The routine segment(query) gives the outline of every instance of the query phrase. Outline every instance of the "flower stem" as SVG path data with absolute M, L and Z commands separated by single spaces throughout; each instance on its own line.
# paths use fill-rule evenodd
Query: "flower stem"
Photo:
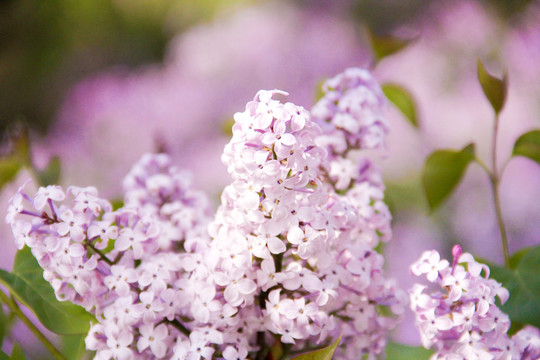
M 41 332 L 21 310 L 15 301 L 0 290 L 0 301 L 6 304 L 9 308 L 29 329 L 43 344 L 51 353 L 57 360 L 67 360 L 64 356 Z
M 490 176 L 492 187 L 493 196 L 494 200 L 495 210 L 500 231 L 505 263 L 506 267 L 510 267 L 510 258 L 509 251 L 506 228 L 503 218 L 500 200 L 499 191 L 500 176 L 498 171 L 497 160 L 497 140 L 499 124 L 499 118 L 498 114 L 495 115 L 494 126 L 492 148 L 492 153 L 493 171 Z
M 190 330 L 183 325 L 180 321 L 175 318 L 171 321 L 168 321 L 168 322 L 189 338 L 190 334 L 191 334 Z
M 115 264 L 114 262 L 109 259 L 106 255 L 96 248 L 95 247 L 89 240 L 87 240 L 83 243 L 86 245 L 94 252 L 99 255 L 99 257 L 109 265 L 111 266 Z

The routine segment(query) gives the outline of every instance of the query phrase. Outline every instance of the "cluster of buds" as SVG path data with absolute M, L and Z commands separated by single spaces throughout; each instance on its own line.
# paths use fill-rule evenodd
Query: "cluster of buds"
M 410 291 L 411 309 L 415 312 L 417 329 L 419 329 L 423 345 L 427 348 L 435 348 L 436 352 L 431 359 L 459 360 L 464 359 L 533 359 L 540 351 L 540 339 L 537 328 L 525 328 L 512 338 L 507 335 L 510 325 L 510 319 L 494 304 L 497 296 L 503 305 L 509 297 L 509 292 L 497 282 L 489 277 L 489 266 L 475 261 L 470 253 L 462 253 L 461 246 L 457 245 L 453 249 L 453 260 L 452 264 L 440 257 L 439 253 L 433 250 L 424 252 L 419 260 L 411 266 L 412 273 L 417 276 L 425 275 L 428 281 L 439 285 L 446 291 L 428 294 L 426 285 L 415 284 Z
M 352 151 L 381 147 L 386 130 L 385 120 L 381 116 L 382 92 L 369 73 L 363 70 L 351 69 L 326 83 L 327 93 L 311 112 L 292 103 L 282 103 L 272 97 L 287 94 L 281 91 L 260 91 L 241 113 L 235 114 L 233 136 L 222 158 L 234 180 L 223 192 L 220 205 L 212 221 L 205 196 L 194 191 L 165 155 L 146 155 L 126 177 L 124 206 L 116 210 L 92 188 L 69 188 L 67 194 L 55 186 L 39 189 L 33 199 L 21 189 L 12 199 L 7 220 L 12 226 L 19 247 L 29 245 L 55 289 L 58 298 L 80 304 L 97 316 L 86 341 L 88 349 L 96 350 L 96 359 L 191 359 L 265 357 L 272 345 L 280 341 L 286 350 L 300 351 L 308 345 L 324 346 L 342 335 L 342 345 L 335 354 L 340 358 L 374 358 L 383 352 L 388 330 L 394 327 L 404 309 L 406 297 L 383 273 L 383 257 L 374 249 L 379 242 L 390 239 L 390 214 L 382 201 L 384 190 L 379 169 L 367 159 L 351 157 Z

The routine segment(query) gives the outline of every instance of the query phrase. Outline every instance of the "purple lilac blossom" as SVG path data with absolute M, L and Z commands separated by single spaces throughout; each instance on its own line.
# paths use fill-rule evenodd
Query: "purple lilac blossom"
M 428 281 L 438 285 L 445 291 L 431 292 L 426 285 L 416 284 L 409 290 L 411 308 L 416 316 L 416 325 L 421 335 L 423 347 L 434 348 L 435 352 L 432 356 L 431 360 L 490 359 L 526 359 L 533 358 L 538 354 L 540 339 L 538 329 L 531 327 L 524 328 L 512 338 L 507 335 L 510 325 L 510 319 L 494 304 L 497 296 L 503 305 L 510 295 L 507 289 L 493 279 L 489 279 L 489 267 L 475 261 L 470 253 L 462 253 L 460 245 L 453 247 L 453 263 L 440 258 L 440 254 L 434 250 L 424 252 L 419 260 L 411 265 L 411 272 L 416 276 L 425 275 Z
M 170 358 L 177 359 L 197 359 L 223 356 L 227 359 L 244 358 L 276 340 L 294 345 L 293 350 L 301 350 L 309 343 L 325 345 L 341 335 L 344 343 L 338 351 L 338 358 L 354 358 L 360 353 L 373 359 L 385 349 L 387 331 L 394 328 L 404 310 L 406 294 L 382 274 L 383 257 L 374 250 L 380 240 L 388 241 L 390 237 L 390 215 L 382 200 L 384 188 L 378 168 L 365 159 L 348 158 L 348 152 L 377 146 L 372 140 L 382 141 L 387 130 L 380 131 L 382 98 L 380 89 L 367 70 L 349 69 L 343 74 L 328 80 L 326 97 L 332 97 L 336 103 L 352 104 L 355 95 L 358 101 L 348 121 L 355 121 L 362 125 L 345 129 L 337 126 L 325 133 L 311 118 L 310 112 L 292 103 L 283 103 L 271 97 L 287 94 L 281 91 L 259 91 L 243 113 L 236 113 L 232 139 L 225 148 L 222 158 L 234 180 L 222 193 L 222 203 L 206 232 L 202 230 L 209 221 L 208 203 L 204 196 L 194 190 L 165 154 L 144 156 L 125 179 L 125 206 L 113 211 L 111 204 L 98 196 L 95 188 L 70 187 L 66 192 L 59 186 L 40 187 L 32 198 L 21 188 L 11 199 L 6 220 L 12 227 L 17 247 L 29 246 L 43 268 L 45 279 L 51 282 L 58 299 L 80 304 L 97 317 L 86 339 L 87 348 L 96 351 L 96 359 Z M 330 168 L 341 158 L 358 163 L 346 189 L 337 189 Z M 318 145 L 319 140 L 329 137 L 344 139 L 346 146 L 340 150 Z M 332 115 L 316 121 L 333 123 Z M 337 97 L 330 87 L 341 90 Z

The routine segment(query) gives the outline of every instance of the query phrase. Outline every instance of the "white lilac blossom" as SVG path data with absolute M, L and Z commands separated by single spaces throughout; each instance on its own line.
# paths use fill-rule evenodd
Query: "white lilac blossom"
M 417 276 L 425 275 L 429 282 L 438 284 L 445 291 L 429 293 L 427 286 L 417 284 L 409 291 L 411 309 L 415 312 L 417 328 L 420 332 L 423 346 L 427 348 L 434 348 L 436 352 L 430 359 L 436 360 L 487 359 L 532 359 L 537 357 L 540 352 L 540 339 L 538 329 L 531 327 L 524 328 L 512 338 L 507 335 L 510 325 L 510 319 L 497 306 L 495 302 L 497 296 L 503 305 L 509 297 L 509 292 L 499 283 L 489 277 L 489 266 L 476 262 L 470 253 L 463 253 L 457 244 L 453 250 L 454 259 L 452 264 L 440 257 L 439 253 L 433 250 L 424 252 L 419 260 L 411 266 L 412 273 Z
M 374 250 L 380 240 L 388 241 L 390 216 L 382 200 L 384 188 L 377 168 L 369 160 L 348 158 L 349 151 L 375 147 L 374 141 L 382 143 L 384 119 L 380 116 L 378 87 L 366 71 L 349 69 L 344 76 L 328 81 L 342 93 L 329 95 L 337 101 L 343 96 L 349 124 L 346 132 L 339 126 L 329 130 L 312 120 L 310 112 L 299 106 L 273 99 L 283 91 L 259 91 L 243 112 L 235 114 L 232 139 L 225 148 L 222 158 L 234 181 L 224 189 L 216 216 L 210 221 L 207 201 L 202 194 L 194 191 L 166 155 L 146 155 L 124 180 L 125 205 L 116 211 L 91 188 L 69 188 L 66 195 L 59 187 L 41 188 L 32 200 L 22 189 L 13 197 L 7 219 L 12 226 L 19 246 L 28 245 L 45 271 L 45 278 L 51 282 L 59 299 L 73 301 L 97 316 L 86 340 L 87 348 L 96 351 L 96 359 L 148 359 L 153 358 L 194 359 L 220 357 L 235 359 L 265 354 L 276 340 L 289 345 L 293 351 L 301 351 L 307 344 L 323 346 L 342 336 L 342 345 L 335 356 L 342 358 L 376 358 L 385 348 L 387 331 L 395 326 L 406 302 L 405 294 L 383 275 L 383 257 Z M 340 161 L 345 161 L 354 169 L 345 187 L 338 186 L 331 168 Z M 346 147 L 340 150 L 320 144 L 324 137 L 342 138 Z

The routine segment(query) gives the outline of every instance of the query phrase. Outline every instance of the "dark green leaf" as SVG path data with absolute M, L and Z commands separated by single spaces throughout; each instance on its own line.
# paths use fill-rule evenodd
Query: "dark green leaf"
M 2 351 L 0 349 L 0 360 L 10 360 L 10 357 Z
M 52 331 L 58 334 L 82 334 L 88 332 L 90 323 L 94 318 L 81 307 L 73 304 L 67 301 L 63 302 L 58 301 L 50 284 L 43 279 L 43 271 L 31 253 L 30 249 L 26 247 L 17 253 L 12 274 L 0 268 L 0 282 L 7 287 L 15 298 L 33 311 L 43 325 Z
M 416 347 L 408 346 L 396 343 L 391 342 L 386 345 L 386 359 L 393 360 L 428 360 L 433 352 L 422 347 Z
M 517 322 L 523 324 L 530 324 L 536 327 L 540 327 L 540 277 L 538 274 L 540 267 L 540 245 L 525 252 L 520 252 L 512 257 L 511 263 L 516 264 L 514 269 L 509 269 L 492 264 L 488 264 L 491 270 L 491 277 L 502 283 L 505 288 L 510 292 L 510 296 L 507 302 L 502 306 L 501 310 L 507 314 L 513 322 Z
M 511 256 L 510 261 L 510 268 L 512 269 L 516 269 L 519 264 L 525 255 L 526 255 L 534 249 L 534 247 L 526 247 L 516 252 Z
M 460 151 L 450 150 L 439 150 L 432 153 L 427 159 L 423 169 L 422 182 L 429 206 L 431 210 L 435 210 L 453 190 L 459 183 L 469 163 L 474 160 L 475 156 L 474 144 L 469 144 Z
M 11 360 L 26 360 L 26 357 L 21 347 L 18 343 L 14 343 L 13 346 L 11 354 Z
M 412 96 L 409 91 L 408 91 L 398 84 L 389 83 L 382 85 L 382 89 L 385 95 L 388 99 L 391 102 L 400 110 L 414 127 L 418 127 L 418 121 L 416 111 L 416 107 L 414 102 Z
M 38 171 L 38 178 L 41 186 L 45 186 L 49 185 L 58 184 L 60 177 L 60 161 L 58 157 L 59 156 L 55 156 L 50 159 L 48 164 L 46 168 L 42 171 Z
M 524 156 L 529 158 L 535 161 L 540 164 L 540 130 L 534 130 L 521 135 L 515 142 L 512 155 L 515 156 Z
M 414 41 L 416 39 L 403 39 L 390 35 L 381 35 L 370 32 L 370 39 L 376 62 L 384 58 L 401 50 Z
M 500 79 L 488 73 L 479 58 L 477 64 L 477 69 L 478 79 L 485 95 L 489 101 L 492 107 L 497 114 L 501 111 L 505 104 L 507 92 L 507 78 L 506 74 Z
M 6 184 L 14 180 L 18 172 L 22 168 L 23 164 L 16 156 L 11 156 L 0 159 L 0 189 Z
M 314 351 L 299 355 L 293 358 L 295 360 L 331 360 L 335 351 L 341 340 L 341 335 L 335 342 L 327 347 Z

